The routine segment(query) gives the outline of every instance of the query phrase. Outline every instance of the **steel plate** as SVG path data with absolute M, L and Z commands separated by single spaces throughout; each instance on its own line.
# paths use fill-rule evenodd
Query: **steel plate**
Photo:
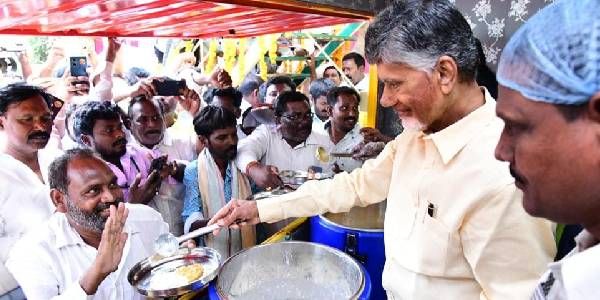
M 128 273 L 128 281 L 134 287 L 143 295 L 150 297 L 170 297 L 182 295 L 191 292 L 200 290 L 208 286 L 209 282 L 214 279 L 218 272 L 221 260 L 220 254 L 214 249 L 203 247 L 191 249 L 181 248 L 173 255 L 165 258 L 155 255 L 145 259 L 135 265 Z M 174 271 L 177 267 L 194 264 L 201 263 L 204 269 L 203 275 L 199 279 L 184 285 L 178 286 L 172 286 L 153 290 L 150 286 L 153 278 L 165 273 Z

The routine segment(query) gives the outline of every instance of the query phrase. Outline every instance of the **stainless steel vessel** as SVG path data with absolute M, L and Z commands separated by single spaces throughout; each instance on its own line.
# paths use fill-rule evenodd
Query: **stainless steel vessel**
M 259 299 L 358 299 L 365 287 L 365 274 L 359 264 L 348 255 L 336 249 L 320 244 L 296 241 L 291 241 L 253 247 L 242 251 L 228 259 L 220 269 L 216 283 L 216 289 L 220 299 L 244 299 L 248 300 Z

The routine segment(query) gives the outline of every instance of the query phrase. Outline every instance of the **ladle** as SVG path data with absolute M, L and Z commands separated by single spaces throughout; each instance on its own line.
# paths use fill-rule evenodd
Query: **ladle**
M 352 157 L 354 153 L 328 153 L 328 151 L 324 148 L 320 146 L 316 148 L 315 157 L 315 158 L 319 161 L 323 163 L 328 163 L 331 159 L 333 157 Z
M 190 232 L 179 237 L 175 237 L 172 233 L 163 233 L 155 240 L 154 245 L 154 249 L 156 253 L 164 257 L 167 257 L 172 255 L 179 249 L 179 245 L 183 242 L 212 232 L 220 227 L 217 223 L 209 226 L 203 227 Z

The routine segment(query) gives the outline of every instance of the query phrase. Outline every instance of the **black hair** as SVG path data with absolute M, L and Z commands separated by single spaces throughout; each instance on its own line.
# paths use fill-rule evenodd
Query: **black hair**
M 215 131 L 219 129 L 223 129 L 232 127 L 237 128 L 237 121 L 235 115 L 230 111 L 226 109 L 221 107 L 211 106 L 206 106 L 200 111 L 193 121 L 194 129 L 198 136 L 203 136 L 207 138 Z
M 310 102 L 306 95 L 300 92 L 296 91 L 286 91 L 281 93 L 273 104 L 275 116 L 281 117 L 285 113 L 287 109 L 286 107 L 288 103 L 298 102 L 302 101 L 307 103 L 310 108 Z
M 162 116 L 166 110 L 166 109 L 161 101 L 158 101 L 153 98 L 154 99 L 149 99 L 145 96 L 144 95 L 140 95 L 131 99 L 128 106 L 126 115 L 128 119 L 132 119 L 133 118 L 132 109 L 135 104 L 147 101 L 158 107 L 159 111 L 159 112 Z
M 333 66 L 329 65 L 331 66 L 326 67 L 323 71 L 323 76 L 324 78 L 325 74 L 328 70 L 332 69 L 336 71 L 339 77 L 341 77 L 341 73 L 338 70 L 338 69 Z
M 146 70 L 142 68 L 138 67 L 131 67 L 130 69 L 126 71 L 123 75 L 123 77 L 129 86 L 132 86 L 136 84 L 141 79 L 148 78 L 151 74 Z
M 480 61 L 472 31 L 468 23 L 459 10 L 447 1 L 433 0 L 408 0 L 394 2 L 379 14 L 369 26 L 365 38 L 365 50 L 366 56 L 370 63 L 401 63 L 419 69 L 433 68 L 439 57 L 446 55 L 454 59 L 458 67 L 460 81 L 470 81 L 475 79 L 476 70 Z
M 92 135 L 94 126 L 97 120 L 122 120 L 122 110 L 115 104 L 109 101 L 89 101 L 80 105 L 76 110 L 73 125 L 74 132 L 76 139 L 80 142 L 81 135 Z
M 78 158 L 99 158 L 92 150 L 85 148 L 75 148 L 66 151 L 61 155 L 54 160 L 50 165 L 48 171 L 48 181 L 50 189 L 56 189 L 64 194 L 66 194 L 68 190 L 69 181 L 68 174 L 68 166 L 71 161 Z
M 237 108 L 241 107 L 242 97 L 242 93 L 234 88 L 232 87 L 227 87 L 229 88 L 219 89 L 214 89 L 212 92 L 211 102 L 212 102 L 214 97 L 216 96 L 229 98 L 233 100 L 233 105 Z
M 315 101 L 320 97 L 323 96 L 327 96 L 330 90 L 331 90 L 335 87 L 335 83 L 331 80 L 326 78 L 322 78 L 314 80 L 310 83 L 309 92 L 314 102 Z
M 28 99 L 36 96 L 40 96 L 47 104 L 48 108 L 52 108 L 52 96 L 43 89 L 41 87 L 30 85 L 24 82 L 15 82 L 17 83 L 12 83 L 0 88 L 0 115 L 4 115 L 7 111 L 9 106 L 13 104 L 22 102 Z
M 365 58 L 361 55 L 359 53 L 353 52 L 351 52 L 343 56 L 342 61 L 351 60 L 353 60 L 357 67 L 365 66 Z
M 345 86 L 339 86 L 341 87 L 336 87 L 331 90 L 327 95 L 327 102 L 331 107 L 335 106 L 337 102 L 340 95 L 350 95 L 356 97 L 356 98 L 359 104 L 361 99 L 359 93 L 353 88 Z
M 280 76 L 276 76 L 269 78 L 266 84 L 266 88 L 267 90 L 269 86 L 277 84 L 284 84 L 288 86 L 293 91 L 297 90 L 296 89 L 296 85 L 292 80 L 291 78 L 287 76 L 279 75 Z M 265 93 L 266 95 L 266 90 Z
M 253 73 L 249 73 L 238 87 L 239 90 L 242 94 L 245 97 L 249 96 L 254 90 L 259 89 L 259 88 L 264 81 L 263 82 L 262 78 Z

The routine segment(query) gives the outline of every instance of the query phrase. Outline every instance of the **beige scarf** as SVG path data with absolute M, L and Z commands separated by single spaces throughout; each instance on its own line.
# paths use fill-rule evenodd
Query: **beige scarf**
M 208 219 L 215 215 L 217 211 L 225 205 L 224 186 L 224 181 L 218 167 L 208 149 L 206 147 L 200 154 L 197 161 L 198 167 L 198 183 L 200 194 L 202 201 L 202 211 L 204 219 Z M 205 236 L 206 246 L 217 250 L 221 255 L 223 259 L 227 258 L 241 250 L 255 245 L 256 237 L 255 226 L 245 226 L 238 230 L 233 229 L 223 230 L 218 236 L 210 235 Z M 251 191 L 249 182 L 247 178 L 235 165 L 233 161 L 229 161 L 229 167 L 232 173 L 232 199 L 245 199 L 251 195 Z

